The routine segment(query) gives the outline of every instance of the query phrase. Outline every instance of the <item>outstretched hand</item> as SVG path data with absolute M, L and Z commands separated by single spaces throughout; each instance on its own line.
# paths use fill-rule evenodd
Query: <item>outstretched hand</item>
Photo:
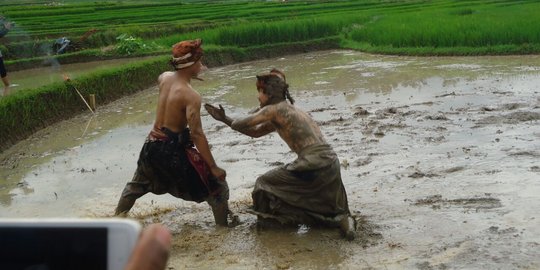
M 224 122 L 226 119 L 226 114 L 224 108 L 220 105 L 219 104 L 219 109 L 216 107 L 210 104 L 206 103 L 205 105 L 204 103 L 204 107 L 211 116 L 215 119 L 219 121 Z

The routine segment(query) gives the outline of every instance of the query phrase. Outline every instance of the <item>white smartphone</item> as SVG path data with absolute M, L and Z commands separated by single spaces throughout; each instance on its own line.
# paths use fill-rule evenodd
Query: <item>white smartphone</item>
M 113 218 L 111 219 L 0 219 L 0 269 L 29 269 L 34 270 L 41 269 L 60 270 L 64 269 L 123 270 L 138 239 L 141 227 L 139 223 L 131 220 Z

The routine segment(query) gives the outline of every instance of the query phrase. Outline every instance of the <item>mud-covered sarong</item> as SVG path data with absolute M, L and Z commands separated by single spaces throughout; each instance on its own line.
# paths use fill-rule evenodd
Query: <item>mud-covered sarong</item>
M 283 224 L 320 224 L 328 226 L 339 226 L 339 221 L 350 214 L 346 193 L 341 179 L 339 158 L 328 144 L 318 144 L 303 149 L 296 160 L 289 164 L 272 170 L 259 177 L 256 182 L 252 195 L 253 201 L 253 213 L 264 219 L 276 220 Z
M 181 135 L 162 128 L 168 138 L 154 138 L 150 135 L 144 144 L 140 153 L 133 179 L 127 183 L 122 193 L 116 212 L 118 214 L 129 211 L 136 199 L 149 192 L 156 194 L 168 193 L 178 198 L 199 203 L 205 201 L 212 204 L 228 200 L 229 194 L 227 183 L 214 177 L 198 151 L 194 148 L 189 136 L 189 129 L 184 130 Z

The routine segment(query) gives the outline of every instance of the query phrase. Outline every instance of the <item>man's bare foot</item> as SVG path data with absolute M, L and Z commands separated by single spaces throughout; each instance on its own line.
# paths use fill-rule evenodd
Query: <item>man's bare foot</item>
M 349 241 L 353 241 L 356 237 L 356 221 L 352 216 L 348 215 L 348 216 L 342 219 L 340 223 L 340 228 L 342 235 Z

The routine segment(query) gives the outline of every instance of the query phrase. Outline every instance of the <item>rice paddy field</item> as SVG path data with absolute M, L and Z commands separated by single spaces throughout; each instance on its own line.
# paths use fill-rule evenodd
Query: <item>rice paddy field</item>
M 382 53 L 405 54 L 517 54 L 538 52 L 540 40 L 540 16 L 536 15 L 540 7 L 539 1 L 427 1 L 423 0 L 391 1 L 370 0 L 358 1 L 158 1 L 71 1 L 67 2 L 29 1 L 8 1 L 0 7 L 0 14 L 8 19 L 16 22 L 16 28 L 2 40 L 3 50 L 7 61 L 46 55 L 48 51 L 44 48 L 56 38 L 68 37 L 74 42 L 92 28 L 95 33 L 83 41 L 78 50 L 108 46 L 116 44 L 120 35 L 124 34 L 139 38 L 142 43 L 155 44 L 150 50 L 165 50 L 181 38 L 202 37 L 208 45 L 241 47 L 263 45 L 280 42 L 304 41 L 317 38 L 339 35 L 348 47 Z
M 360 240 L 349 244 L 325 232 L 303 230 L 254 234 L 254 218 L 240 211 L 247 222 L 233 230 L 217 231 L 200 217 L 207 206 L 182 205 L 175 210 L 160 208 L 149 198 L 140 219 L 171 225 L 176 235 L 170 269 L 212 268 L 215 261 L 226 262 L 224 269 L 538 269 L 539 228 L 534 205 L 538 205 L 538 126 L 540 102 L 537 89 L 540 66 L 540 1 L 526 0 L 247 0 L 215 1 L 193 0 L 98 0 L 0 0 L 0 16 L 16 24 L 0 41 L 0 52 L 15 85 L 17 76 L 36 80 L 49 68 L 57 79 L 30 87 L 14 86 L 7 95 L 0 95 L 0 207 L 0 217 L 50 211 L 71 215 L 79 202 L 84 208 L 97 206 L 96 216 L 105 216 L 115 206 L 117 191 L 132 174 L 139 145 L 153 119 L 157 75 L 169 69 L 170 47 L 180 40 L 203 38 L 204 61 L 211 69 L 203 95 L 217 104 L 223 102 L 228 110 L 248 100 L 236 89 L 246 88 L 248 77 L 276 63 L 286 69 L 301 101 L 319 121 L 341 156 L 353 207 L 361 219 Z M 239 183 L 231 185 L 236 209 L 250 204 L 250 182 L 268 168 L 269 160 L 289 159 L 289 149 L 276 148 L 277 141 L 241 141 L 211 121 L 203 121 L 212 128 L 207 131 L 229 173 Z M 62 81 L 60 70 L 74 64 L 86 69 L 70 81 Z M 95 95 L 100 118 L 90 115 L 80 96 Z M 72 42 L 60 53 L 54 43 L 64 37 Z M 57 178 L 71 185 L 64 189 L 48 180 Z M 81 182 L 79 193 L 70 192 L 77 184 Z M 115 64 L 104 69 L 104 59 Z M 98 194 L 81 200 L 91 190 Z M 215 247 L 216 242 L 224 243 L 223 249 Z M 239 156 L 224 156 L 232 150 Z M 80 152 L 80 159 L 69 161 Z

